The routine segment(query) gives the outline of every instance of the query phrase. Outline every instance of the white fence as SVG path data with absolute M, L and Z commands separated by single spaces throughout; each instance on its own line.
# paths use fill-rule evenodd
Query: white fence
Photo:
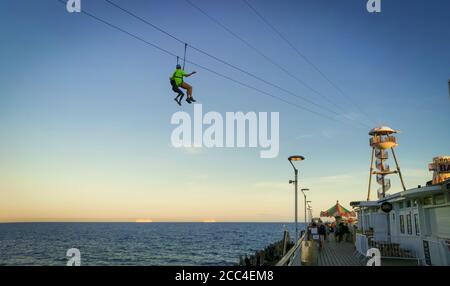
M 356 251 L 363 256 L 366 256 L 368 248 L 368 240 L 366 235 L 360 234 L 357 233 L 356 236 L 355 243 Z
M 418 236 L 387 236 L 387 238 L 375 240 L 373 236 L 369 236 L 361 234 L 356 234 L 356 239 L 355 244 L 356 250 L 361 256 L 366 256 L 368 248 L 379 248 L 382 258 L 397 259 L 409 259 L 418 260 L 423 265 L 431 265 L 450 266 L 450 240 L 425 238 Z
M 381 255 L 383 258 L 406 259 L 415 259 L 419 260 L 423 259 L 423 252 L 421 246 L 422 239 L 418 236 L 389 236 L 384 239 L 380 239 L 376 240 L 370 236 L 368 239 L 368 248 L 376 248 L 380 250 Z

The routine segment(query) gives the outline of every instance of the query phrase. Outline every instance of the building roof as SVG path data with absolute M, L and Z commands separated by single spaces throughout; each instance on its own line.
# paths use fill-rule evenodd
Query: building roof
M 393 129 L 387 126 L 378 126 L 380 127 L 376 127 L 371 130 L 370 129 L 369 135 L 373 136 L 374 135 L 385 135 L 389 134 L 398 133 L 399 131 Z
M 358 207 L 377 207 L 379 205 L 378 201 L 352 201 L 354 202 L 350 202 L 350 204 L 353 208 Z
M 419 188 L 409 189 L 400 193 L 402 197 L 409 198 L 421 196 L 426 195 L 431 195 L 442 192 L 443 190 L 442 186 L 440 183 L 439 185 L 435 185 L 422 187 Z
M 414 188 L 399 192 L 389 195 L 384 198 L 377 201 L 357 201 L 349 203 L 353 207 L 368 208 L 372 207 L 376 207 L 380 205 L 384 202 L 395 202 L 410 198 L 413 198 L 441 193 L 444 191 L 444 187 L 447 187 L 446 183 L 450 183 L 450 180 L 448 180 L 441 184 L 429 186 Z

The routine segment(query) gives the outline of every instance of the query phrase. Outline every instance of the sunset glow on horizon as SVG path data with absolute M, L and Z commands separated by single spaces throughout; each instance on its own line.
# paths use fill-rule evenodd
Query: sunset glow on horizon
M 283 32 L 304 55 L 344 92 L 338 90 L 267 27 L 241 1 L 199 1 L 199 5 L 219 20 L 307 85 L 301 84 L 182 1 L 116 1 L 121 5 L 188 42 L 186 72 L 198 72 L 185 80 L 193 86 L 193 96 L 202 106 L 204 114 L 210 112 L 226 119 L 226 113 L 279 113 L 279 156 L 272 159 L 261 159 L 259 147 L 196 147 L 176 148 L 170 142 L 175 125 L 170 123 L 173 115 L 181 110 L 194 119 L 194 105 L 184 101 L 178 107 L 169 79 L 185 46 L 102 1 L 83 1 L 83 9 L 143 38 L 144 42 L 83 14 L 68 13 L 58 1 L 2 1 L 0 11 L 5 43 L 0 46 L 3 58 L 0 69 L 0 222 L 119 222 L 142 223 L 175 222 L 292 222 L 294 218 L 294 171 L 288 160 L 291 155 L 303 155 L 305 160 L 297 161 L 299 189 L 308 188 L 307 199 L 311 201 L 314 217 L 338 201 L 349 210 L 351 201 L 366 200 L 371 156 L 368 133 L 371 128 L 385 124 L 402 132 L 396 135 L 399 145 L 395 150 L 407 189 L 423 185 L 433 177 L 427 166 L 435 156 L 449 155 L 450 127 L 448 84 L 450 68 L 449 1 L 430 1 L 429 5 L 409 3 L 406 11 L 402 1 L 383 1 L 383 13 L 370 15 L 359 1 L 282 1 L 252 1 L 260 13 Z M 249 72 L 244 73 L 194 50 L 194 46 Z M 192 136 L 205 133 L 208 126 L 200 117 L 198 131 L 192 119 Z M 392 176 L 391 194 L 403 190 L 398 177 Z M 299 221 L 304 222 L 304 196 L 298 196 Z M 164 47 L 170 55 L 145 43 L 145 41 Z M 273 84 L 261 82 L 259 76 Z

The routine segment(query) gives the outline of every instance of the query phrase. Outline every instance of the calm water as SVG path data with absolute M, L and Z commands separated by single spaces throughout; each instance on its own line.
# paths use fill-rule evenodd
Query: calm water
M 281 239 L 285 224 L 281 223 L 134 223 L 24 223 L 22 224 L 0 224 L 0 265 L 65 265 L 67 261 L 66 252 L 69 248 L 78 248 L 81 253 L 81 265 L 233 265 L 239 263 L 239 255 L 249 254 Z M 293 225 L 288 225 L 291 234 L 293 237 Z

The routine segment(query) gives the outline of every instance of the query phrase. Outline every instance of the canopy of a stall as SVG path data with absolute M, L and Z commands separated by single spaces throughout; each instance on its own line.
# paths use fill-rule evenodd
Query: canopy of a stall
M 356 216 L 354 212 L 349 210 L 345 208 L 337 201 L 336 204 L 327 210 L 326 211 L 322 211 L 320 214 L 321 217 L 354 217 Z

